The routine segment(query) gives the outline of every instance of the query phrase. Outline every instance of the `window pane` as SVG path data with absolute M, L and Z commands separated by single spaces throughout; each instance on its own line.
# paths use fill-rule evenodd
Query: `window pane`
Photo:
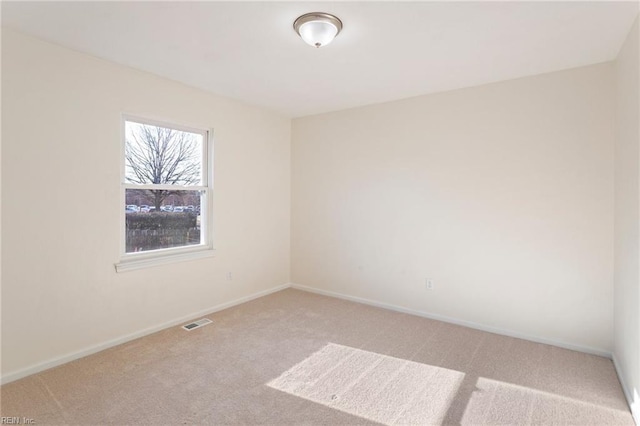
M 174 129 L 129 121 L 125 121 L 125 177 L 127 183 L 138 184 L 202 185 L 203 181 L 203 135 Z
M 129 253 L 201 244 L 201 202 L 204 198 L 199 191 L 189 191 L 145 190 L 127 189 L 125 202 L 126 232 L 126 252 Z

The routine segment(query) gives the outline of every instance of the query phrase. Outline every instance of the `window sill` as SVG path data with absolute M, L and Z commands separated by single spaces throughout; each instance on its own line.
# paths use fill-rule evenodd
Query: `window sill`
M 195 260 L 203 258 L 212 257 L 215 255 L 215 250 L 210 248 L 203 248 L 196 251 L 191 251 L 175 253 L 165 253 L 159 254 L 149 257 L 135 258 L 125 259 L 115 264 L 116 272 L 124 272 L 179 262 L 186 261 Z

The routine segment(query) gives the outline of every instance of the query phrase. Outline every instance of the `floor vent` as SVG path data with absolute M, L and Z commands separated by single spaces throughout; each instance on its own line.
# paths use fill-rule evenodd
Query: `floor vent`
M 206 318 L 202 318 L 204 319 L 201 319 L 185 325 L 181 327 L 188 331 L 201 327 L 208 324 L 212 323 L 212 321 Z

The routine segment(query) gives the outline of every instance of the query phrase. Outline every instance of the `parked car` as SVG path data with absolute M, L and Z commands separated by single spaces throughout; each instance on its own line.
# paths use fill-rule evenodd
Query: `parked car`
M 185 207 L 184 208 L 185 211 L 193 212 L 195 211 L 195 207 L 192 205 L 189 205 Z
M 165 205 L 161 206 L 161 211 L 166 212 L 171 212 L 173 210 L 173 206 L 171 205 Z
M 138 209 L 137 206 L 133 205 L 127 205 L 125 208 L 125 213 L 127 214 L 134 213 L 138 213 Z
M 177 206 L 173 208 L 173 212 L 176 213 L 181 213 L 185 211 L 183 206 Z

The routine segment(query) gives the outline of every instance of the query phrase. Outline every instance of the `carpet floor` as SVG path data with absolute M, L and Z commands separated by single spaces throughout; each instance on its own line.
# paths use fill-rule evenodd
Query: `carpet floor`
M 36 425 L 53 424 L 179 425 L 184 424 L 297 424 L 358 425 L 362 424 L 471 425 L 541 425 L 634 425 L 613 365 L 609 359 L 495 334 L 292 289 L 288 289 L 208 316 L 214 323 L 188 332 L 176 326 L 0 387 L 1 415 L 32 418 Z

